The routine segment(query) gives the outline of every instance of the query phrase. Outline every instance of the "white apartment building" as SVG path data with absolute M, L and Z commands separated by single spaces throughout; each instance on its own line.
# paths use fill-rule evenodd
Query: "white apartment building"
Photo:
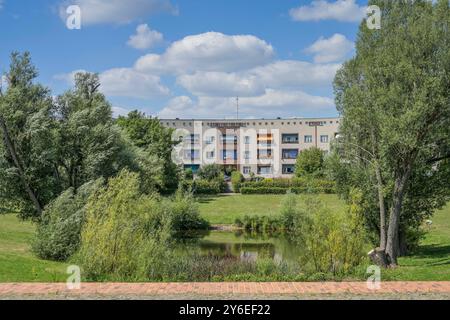
M 238 170 L 247 178 L 251 173 L 268 178 L 289 177 L 293 175 L 297 156 L 301 152 L 312 147 L 317 147 L 327 152 L 330 150 L 330 143 L 338 134 L 340 118 L 295 118 L 283 119 L 276 119 L 209 120 L 179 119 L 160 119 L 161 124 L 166 127 L 174 129 L 174 139 L 182 142 L 174 149 L 173 158 L 176 163 L 184 165 L 185 169 L 190 168 L 195 172 L 203 165 L 215 163 Z

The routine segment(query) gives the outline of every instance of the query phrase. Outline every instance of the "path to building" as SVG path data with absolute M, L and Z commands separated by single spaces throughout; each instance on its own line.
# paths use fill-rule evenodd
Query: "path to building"
M 389 297 L 393 298 L 398 297 L 404 299 L 409 297 L 414 298 L 422 296 L 434 297 L 442 299 L 450 299 L 450 282 L 387 282 L 381 283 L 381 288 L 377 290 L 370 290 L 365 282 L 343 282 L 337 283 L 333 282 L 315 283 L 274 282 L 272 283 L 132 283 L 82 283 L 80 289 L 69 290 L 65 283 L 0 283 L 0 299 L 27 297 L 48 298 L 54 297 L 75 298 L 91 297 L 100 298 L 135 298 L 144 297 L 155 298 L 184 299 L 219 298 L 224 297 L 235 298 L 263 298 L 267 299 L 278 298 L 303 298 L 313 297 L 317 298 L 334 296 L 344 298 L 366 296 L 378 298 Z

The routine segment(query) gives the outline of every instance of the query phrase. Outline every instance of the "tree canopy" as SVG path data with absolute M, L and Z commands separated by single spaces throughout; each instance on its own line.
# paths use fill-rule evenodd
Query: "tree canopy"
M 440 0 L 434 3 L 425 0 L 411 1 L 393 1 L 374 0 L 369 3 L 380 6 L 382 13 L 382 25 L 380 30 L 369 30 L 364 22 L 360 25 L 356 47 L 356 56 L 345 64 L 337 74 L 334 82 L 337 107 L 344 119 L 341 125 L 341 136 L 338 149 L 342 157 L 342 164 L 354 175 L 349 181 L 366 190 L 365 195 L 373 216 L 374 208 L 379 211 L 378 227 L 382 230 L 384 214 L 386 233 L 380 232 L 380 246 L 386 255 L 388 264 L 395 266 L 409 233 L 416 232 L 424 218 L 449 200 L 450 114 L 450 13 L 448 0 Z

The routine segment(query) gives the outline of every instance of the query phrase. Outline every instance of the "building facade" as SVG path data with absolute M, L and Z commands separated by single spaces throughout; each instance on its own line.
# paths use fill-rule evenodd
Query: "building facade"
M 240 171 L 246 178 L 253 174 L 268 178 L 291 177 L 294 173 L 296 159 L 299 153 L 312 147 L 317 147 L 327 152 L 329 151 L 331 142 L 338 134 L 340 118 L 319 118 L 315 119 L 303 118 L 291 118 L 289 119 L 253 119 L 231 120 L 200 120 L 178 119 L 161 119 L 160 121 L 163 126 L 174 129 L 174 139 L 182 142 L 176 146 L 172 156 L 176 163 L 184 165 L 185 169 L 190 168 L 195 172 L 202 166 L 208 164 L 219 164 Z

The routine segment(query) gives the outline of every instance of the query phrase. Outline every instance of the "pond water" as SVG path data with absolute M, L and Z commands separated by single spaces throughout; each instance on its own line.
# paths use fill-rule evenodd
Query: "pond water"
M 301 249 L 285 235 L 281 234 L 263 234 L 249 233 L 242 231 L 208 231 L 206 232 L 200 232 L 185 234 L 179 237 L 178 242 L 179 248 L 193 252 L 194 250 L 203 255 L 228 256 L 233 256 L 243 261 L 256 261 L 259 257 L 271 258 L 278 262 L 282 261 L 293 262 L 298 259 Z

